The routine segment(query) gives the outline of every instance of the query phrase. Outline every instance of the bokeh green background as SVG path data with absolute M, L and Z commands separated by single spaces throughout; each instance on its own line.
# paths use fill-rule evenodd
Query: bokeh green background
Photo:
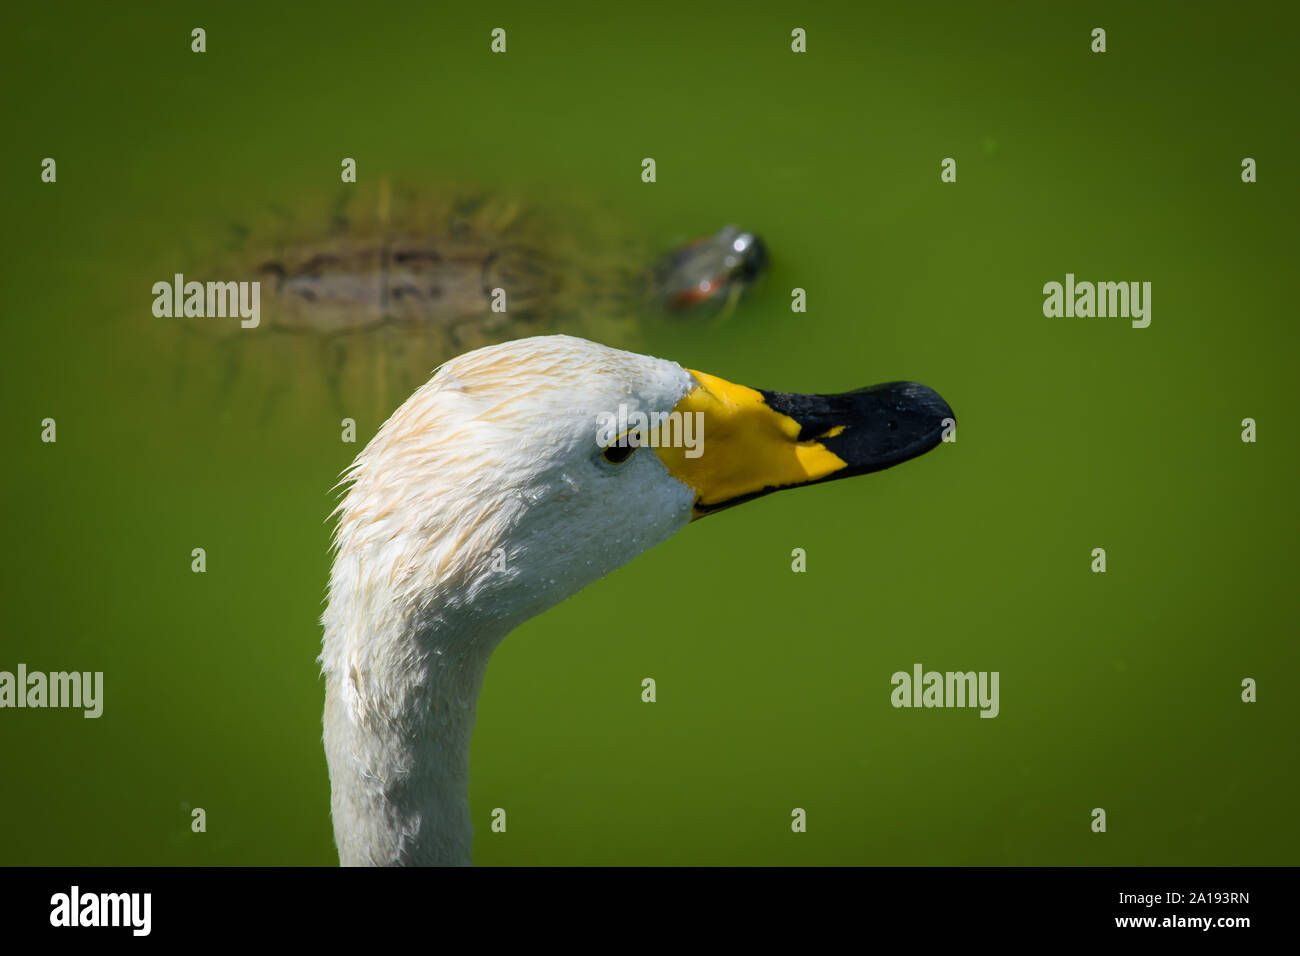
M 884 474 L 769 497 L 701 523 L 511 635 L 494 656 L 479 707 L 471 783 L 478 864 L 1291 864 L 1298 863 L 1295 428 L 1297 165 L 1295 18 L 1263 7 L 1110 3 L 835 5 L 289 5 L 226 3 L 131 11 L 98 4 L 23 5 L 6 12 L 3 282 L 1 668 L 104 670 L 105 716 L 85 721 L 77 711 L 0 711 L 0 863 L 173 864 L 332 864 L 317 664 L 333 483 L 359 446 L 340 443 L 336 409 L 310 399 L 311 368 L 279 370 L 308 400 L 272 416 L 242 398 L 275 385 L 249 373 L 229 398 L 207 384 L 202 353 L 178 365 L 172 326 L 149 315 L 152 282 L 197 268 L 188 249 L 270 199 L 285 205 L 336 182 L 340 157 L 356 156 L 362 177 L 472 181 L 517 194 L 581 195 L 652 245 L 740 221 L 768 238 L 774 266 L 760 291 L 725 324 L 652 326 L 646 350 L 755 386 L 825 392 L 906 377 L 937 387 L 960 416 L 959 443 Z M 889 676 L 913 665 L 1001 672 L 1001 715 L 892 709 Z M 1041 286 L 1070 271 L 1083 279 L 1152 281 L 1153 323 L 1043 317 Z M 506 27 L 510 52 L 490 56 L 488 32 Z M 191 27 L 207 28 L 208 53 L 189 53 Z M 508 833 L 488 832 L 492 807 L 508 809 Z M 38 181 L 44 156 L 58 159 L 58 184 Z M 657 158 L 658 183 L 640 183 L 641 157 Z M 808 30 L 808 54 L 789 52 L 792 27 Z M 1092 27 L 1108 29 L 1108 53 L 1089 52 Z M 1259 681 L 1259 703 L 1239 701 L 1242 677 Z M 1108 549 L 1108 573 L 1089 573 L 1092 548 Z M 958 183 L 940 183 L 940 159 L 957 158 Z M 808 289 L 808 313 L 790 313 L 792 287 Z M 191 548 L 207 548 L 208 573 L 190 573 Z M 657 678 L 658 703 L 640 703 L 642 677 Z M 1244 156 L 1259 161 L 1258 184 L 1239 181 Z M 39 442 L 44 417 L 58 419 L 58 444 Z M 808 810 L 808 833 L 790 832 L 791 808 Z M 1108 833 L 1090 832 L 1091 808 L 1108 810 Z M 1258 444 L 1239 441 L 1245 416 L 1258 420 Z M 208 811 L 207 833 L 190 832 L 192 806 Z M 793 547 L 808 550 L 808 573 L 790 572 Z M 380 420 L 358 416 L 362 442 Z

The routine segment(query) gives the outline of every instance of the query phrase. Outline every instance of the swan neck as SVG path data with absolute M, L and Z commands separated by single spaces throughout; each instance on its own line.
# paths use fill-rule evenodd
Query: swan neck
M 504 635 L 498 628 L 440 617 L 404 621 L 355 645 L 349 667 L 326 668 L 325 742 L 330 771 L 335 835 L 342 865 L 470 865 L 473 833 L 468 792 L 471 742 L 478 698 L 490 653 Z

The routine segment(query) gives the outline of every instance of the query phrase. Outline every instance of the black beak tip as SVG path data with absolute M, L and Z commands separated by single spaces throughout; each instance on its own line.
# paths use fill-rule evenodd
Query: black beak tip
M 942 443 L 946 430 L 956 422 L 952 407 L 934 390 L 914 381 L 884 383 L 834 395 L 805 395 L 763 391 L 767 405 L 792 418 L 801 426 L 799 441 L 817 441 L 845 462 L 846 466 L 830 478 L 848 477 L 886 469 L 924 454 Z
M 916 382 L 892 382 L 857 390 L 847 394 L 854 400 L 855 426 L 846 430 L 839 454 L 848 462 L 850 472 L 859 474 L 887 468 L 919 456 L 941 444 L 946 430 L 955 424 L 955 415 L 950 405 L 934 389 Z
M 929 419 L 941 433 L 946 419 L 955 422 L 955 416 L 949 404 L 933 389 L 916 382 L 898 383 L 897 405 L 901 414 L 918 420 L 922 423 Z

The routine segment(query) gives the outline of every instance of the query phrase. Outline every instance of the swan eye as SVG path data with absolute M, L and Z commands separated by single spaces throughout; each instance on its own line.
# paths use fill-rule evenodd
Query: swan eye
M 631 445 L 612 445 L 602 450 L 602 455 L 603 459 L 611 464 L 619 465 L 626 461 L 637 448 Z
M 602 449 L 602 456 L 606 462 L 615 465 L 621 464 L 628 460 L 639 445 L 638 436 L 635 432 L 631 431 L 622 435 L 612 444 Z

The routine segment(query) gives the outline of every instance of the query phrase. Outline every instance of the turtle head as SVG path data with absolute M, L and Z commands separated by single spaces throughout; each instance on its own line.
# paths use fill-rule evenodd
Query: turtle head
M 677 248 L 662 259 L 656 268 L 657 292 L 669 309 L 675 312 L 692 311 L 706 305 L 729 306 L 759 277 L 766 267 L 768 255 L 765 244 L 756 234 L 729 224 L 714 235 L 693 240 Z

